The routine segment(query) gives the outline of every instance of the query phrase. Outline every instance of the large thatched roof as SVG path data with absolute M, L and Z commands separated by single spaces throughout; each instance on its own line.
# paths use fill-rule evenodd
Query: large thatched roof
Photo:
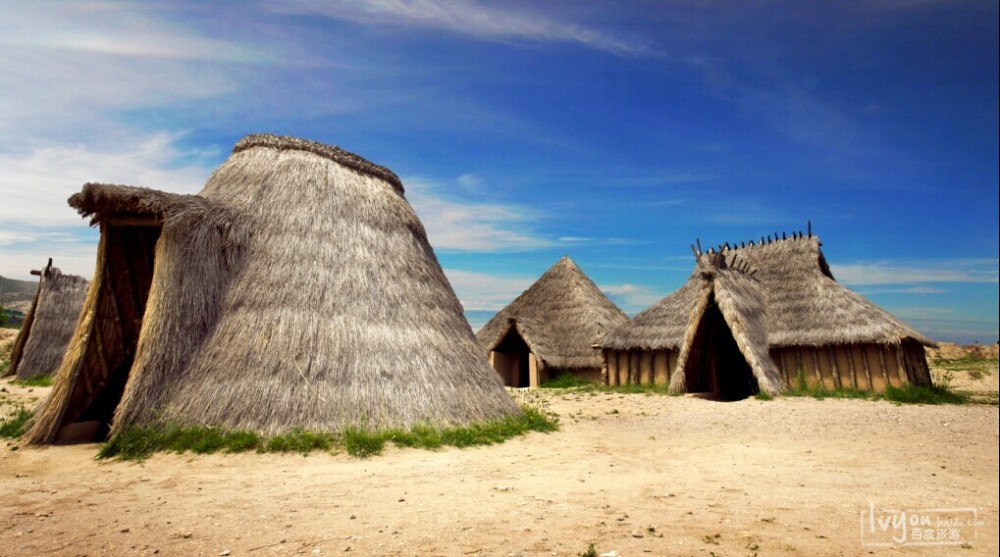
M 40 271 L 31 271 L 40 277 L 38 288 L 14 345 L 8 374 L 15 374 L 18 379 L 25 380 L 35 377 L 52 375 L 57 370 L 71 338 L 87 293 L 88 281 L 79 276 L 63 274 L 58 268 L 53 267 L 51 258 L 45 268 Z
M 155 267 L 133 366 L 114 420 L 113 432 L 127 425 L 170 420 L 186 424 L 209 424 L 275 434 L 296 428 L 336 431 L 348 426 L 367 428 L 407 427 L 418 423 L 461 424 L 506 416 L 518 411 L 485 359 L 426 237 L 423 226 L 404 197 L 402 184 L 391 171 L 334 147 L 287 137 L 257 135 L 244 138 L 197 196 L 180 196 L 138 188 L 90 184 L 69 203 L 104 226 L 147 217 L 163 225 L 155 250 Z M 64 364 L 52 395 L 28 437 L 40 442 L 50 440 L 69 398 L 77 371 Z
M 627 317 L 582 271 L 569 257 L 563 257 L 525 291 L 481 328 L 476 336 L 488 354 L 501 342 L 511 329 L 515 328 L 537 357 L 541 358 L 545 366 L 557 368 L 594 368 L 602 365 L 601 353 L 592 346 L 602 341 L 606 332 L 626 322 Z
M 734 264 L 748 268 L 758 284 L 763 297 L 767 344 L 771 347 L 794 346 L 816 346 L 861 343 L 898 344 L 909 337 L 929 346 L 933 342 L 870 301 L 835 281 L 820 248 L 822 244 L 816 236 L 797 234 L 787 238 L 738 248 L 722 247 L 721 252 L 730 267 Z M 700 271 L 698 267 L 681 288 L 639 314 L 628 323 L 609 334 L 603 344 L 608 349 L 676 349 L 681 346 L 698 287 Z

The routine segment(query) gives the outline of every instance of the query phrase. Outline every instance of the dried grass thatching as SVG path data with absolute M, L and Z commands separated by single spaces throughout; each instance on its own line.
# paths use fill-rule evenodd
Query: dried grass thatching
M 765 313 L 766 309 L 763 293 L 757 280 L 749 274 L 741 270 L 728 267 L 722 255 L 703 254 L 698 258 L 696 274 L 698 279 L 694 307 L 689 314 L 675 371 L 670 379 L 670 390 L 674 392 L 686 392 L 687 369 L 692 352 L 703 348 L 695 337 L 711 303 L 716 304 L 739 350 L 756 380 L 757 387 L 760 391 L 770 394 L 777 394 L 784 390 L 784 382 L 769 353 Z
M 796 346 L 809 347 L 866 343 L 889 345 L 899 345 L 907 338 L 932 347 L 933 342 L 860 295 L 835 282 L 820 248 L 821 244 L 816 235 L 799 235 L 739 248 L 723 247 L 720 251 L 728 267 L 739 266 L 747 268 L 759 285 L 764 307 L 763 321 L 768 347 L 773 348 Z M 697 268 L 689 280 L 678 290 L 639 314 L 628 323 L 610 333 L 603 344 L 606 349 L 674 350 L 682 346 L 689 318 L 697 296 L 700 272 Z M 722 288 L 721 284 L 716 286 L 716 293 Z
M 476 335 L 488 355 L 514 327 L 536 356 L 541 359 L 545 367 L 560 369 L 587 368 L 601 368 L 602 356 L 593 346 L 602 342 L 606 332 L 625 323 L 628 318 L 579 268 L 569 257 L 563 257 L 526 290 L 482 327 Z
M 40 276 L 38 288 L 13 347 L 8 373 L 22 380 L 51 375 L 57 370 L 72 336 L 87 292 L 88 282 L 80 276 L 63 274 L 58 268 L 52 267 L 51 258 L 43 270 L 31 272 Z
M 404 197 L 402 184 L 391 171 L 334 147 L 287 137 L 257 135 L 244 138 L 197 196 L 180 196 L 136 188 L 89 185 L 69 202 L 102 226 L 102 242 L 108 238 L 106 259 L 112 257 L 115 222 L 149 224 L 148 216 L 162 227 L 155 245 L 155 264 L 132 365 L 111 432 L 129 425 L 171 421 L 186 425 L 204 424 L 276 434 L 295 429 L 337 431 L 346 427 L 377 428 L 464 424 L 519 412 L 484 357 L 426 237 L 423 226 Z M 64 361 L 51 396 L 27 435 L 32 442 L 50 442 L 60 424 L 73 418 L 66 412 L 87 365 L 88 330 L 104 331 L 100 287 L 94 287 L 87 310 L 90 314 L 78 331 L 77 353 Z

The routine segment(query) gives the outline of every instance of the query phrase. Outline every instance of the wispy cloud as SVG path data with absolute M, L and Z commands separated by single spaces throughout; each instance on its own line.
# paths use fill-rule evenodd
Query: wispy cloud
M 164 133 L 156 133 L 137 139 L 135 143 L 111 148 L 96 149 L 84 145 L 66 144 L 47 146 L 23 155 L 0 152 L 0 189 L 4 201 L 0 208 L 0 231 L 7 230 L 8 236 L 15 227 L 41 228 L 85 226 L 84 222 L 65 201 L 87 182 L 118 183 L 156 188 L 177 193 L 194 193 L 201 189 L 211 170 L 199 161 L 216 154 L 211 151 L 190 152 L 176 147 L 178 136 Z M 27 234 L 24 229 L 18 228 L 18 234 Z
M 468 200 L 446 193 L 447 185 L 419 178 L 404 178 L 406 196 L 426 228 L 431 243 L 438 251 L 478 251 L 482 252 L 528 250 L 537 249 L 553 245 L 552 241 L 535 232 L 533 223 L 544 216 L 537 210 L 520 205 Z
M 528 277 L 495 275 L 446 268 L 444 271 L 464 308 L 468 312 L 496 312 L 503 308 L 530 286 L 537 279 Z
M 565 20 L 565 14 L 561 17 L 546 14 L 537 9 L 527 9 L 523 3 L 499 7 L 494 4 L 467 0 L 357 0 L 342 2 L 327 2 L 320 0 L 284 0 L 275 8 L 288 13 L 313 14 L 365 24 L 406 26 L 445 31 L 487 40 L 520 39 L 542 43 L 555 42 L 574 43 L 594 49 L 622 55 L 647 53 L 650 48 L 648 41 L 636 37 L 611 32 Z
M 84 228 L 78 236 L 63 235 L 59 238 L 53 238 L 53 233 L 42 231 L 36 231 L 14 243 L 5 245 L 0 242 L 0 276 L 22 280 L 38 280 L 30 276 L 30 271 L 44 266 L 48 258 L 53 258 L 53 265 L 65 273 L 82 276 L 89 279 L 94 273 L 98 231 Z M 0 237 L 4 233 L 0 229 Z
M 604 285 L 600 287 L 602 291 L 624 311 L 630 314 L 634 314 L 647 308 L 661 299 L 667 294 L 658 292 L 648 286 L 626 283 L 622 284 Z
M 942 294 L 947 292 L 946 290 L 928 286 L 915 286 L 911 287 L 891 288 L 868 288 L 859 290 L 858 293 L 866 296 L 870 296 L 880 294 L 894 294 L 909 295 L 914 294 L 919 295 Z
M 838 281 L 852 285 L 895 285 L 937 283 L 1000 283 L 998 276 L 998 264 L 1000 260 L 994 259 L 956 259 L 954 260 L 920 261 L 909 262 L 893 261 L 831 265 L 831 270 Z
M 12 10 L 6 10 L 0 44 L 7 46 L 140 58 L 205 61 L 224 61 L 250 63 L 270 60 L 270 54 L 246 44 L 241 45 L 201 35 L 173 23 L 167 18 L 157 18 L 138 5 L 123 3 L 102 3 L 56 2 L 33 2 Z M 41 28 L 36 24 L 42 18 L 49 24 Z
M 120 111 L 162 107 L 174 103 L 214 97 L 237 90 L 241 79 L 231 67 L 266 61 L 269 56 L 246 43 L 213 38 L 191 26 L 174 23 L 169 15 L 147 6 L 122 3 L 34 2 L 5 10 L 0 22 L 0 71 L 4 84 L 0 91 L 0 146 L 10 145 L 9 149 L 38 144 L 41 137 L 64 137 L 96 143 L 121 133 Z

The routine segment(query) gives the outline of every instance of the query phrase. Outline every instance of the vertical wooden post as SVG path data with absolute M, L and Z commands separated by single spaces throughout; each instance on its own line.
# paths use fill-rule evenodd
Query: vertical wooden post
M 907 373 L 905 365 L 903 361 L 903 346 L 901 342 L 900 344 L 896 346 L 896 376 L 899 380 L 899 384 L 903 384 L 903 379 L 905 376 L 909 380 L 909 373 Z
M 861 356 L 862 354 L 862 362 L 869 391 L 874 391 L 874 386 L 872 380 L 868 358 L 868 353 L 867 346 L 862 345 Z
M 842 388 L 842 381 L 840 377 L 839 371 L 836 360 L 836 355 L 833 347 L 828 347 L 827 351 L 831 366 L 831 372 L 833 376 L 834 380 L 834 384 L 836 388 Z
M 805 370 L 803 366 L 802 352 L 800 348 L 796 348 L 796 369 L 795 371 L 796 375 L 795 379 L 796 383 L 795 387 L 797 387 L 798 379 L 800 374 L 802 375 L 804 381 L 805 374 Z
M 617 351 L 619 384 L 622 385 L 627 385 L 629 382 L 629 351 Z
M 879 353 L 882 374 L 886 385 L 887 386 L 891 385 L 887 369 L 885 358 L 885 348 L 880 346 Z
M 629 371 L 628 375 L 630 384 L 639 384 L 639 351 L 630 351 L 629 356 Z
M 848 358 L 849 374 L 850 372 L 852 388 L 856 390 L 858 389 L 856 370 L 856 368 L 853 356 L 853 352 L 850 345 L 845 345 L 846 350 Z
M 607 384 L 613 386 L 618 384 L 618 370 L 617 353 L 612 350 L 605 349 L 604 352 L 605 366 L 607 370 Z
M 817 378 L 818 384 L 818 388 L 822 389 L 826 387 L 823 381 L 820 363 L 818 353 L 818 348 L 810 348 L 813 358 L 813 362 L 815 366 L 815 373 Z
M 657 385 L 668 385 L 669 377 L 668 365 L 669 357 L 667 352 L 661 350 L 654 353 L 653 370 L 653 382 Z
M 653 383 L 653 353 L 647 350 L 643 350 L 639 355 L 639 384 L 650 385 Z

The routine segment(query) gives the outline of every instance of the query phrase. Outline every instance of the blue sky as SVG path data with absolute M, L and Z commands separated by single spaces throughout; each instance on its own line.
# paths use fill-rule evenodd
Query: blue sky
M 25 279 L 50 256 L 66 271 L 91 276 L 97 235 L 64 202 L 87 181 L 123 183 L 185 193 L 197 192 L 240 137 L 256 131 L 292 135 L 341 146 L 397 172 L 474 327 L 478 327 L 564 255 L 569 255 L 626 311 L 633 315 L 680 286 L 692 269 L 691 243 L 719 244 L 804 228 L 811 219 L 836 278 L 938 340 L 996 342 L 998 335 L 998 9 L 993 1 L 904 0 L 836 1 L 477 2 L 462 0 L 396 0 L 227 2 L 0 2 L 0 275 Z

